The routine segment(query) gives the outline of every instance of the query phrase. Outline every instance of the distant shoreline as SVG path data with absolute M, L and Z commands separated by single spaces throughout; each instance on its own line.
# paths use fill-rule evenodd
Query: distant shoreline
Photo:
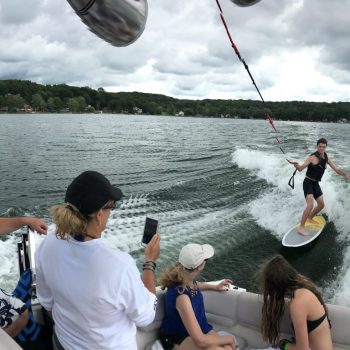
M 63 84 L 57 85 L 45 85 L 23 80 L 0 80 L 0 113 L 18 113 L 39 114 L 44 113 L 75 114 L 93 113 L 137 115 L 156 115 L 190 117 L 249 119 L 265 119 L 265 111 L 275 120 L 292 121 L 303 121 L 345 123 L 350 123 L 350 102 L 310 102 L 300 101 L 266 102 L 266 107 L 260 100 L 229 100 L 211 99 L 195 100 L 179 99 L 158 94 L 134 92 L 106 92 L 102 87 L 95 90 L 88 87 L 76 87 Z
M 102 115 L 100 116 L 106 115 L 125 116 L 140 116 L 149 117 L 153 116 L 166 117 L 193 118 L 219 119 L 223 119 L 246 120 L 253 120 L 251 121 L 261 120 L 265 121 L 264 117 L 258 118 L 232 118 L 226 117 L 224 118 L 212 116 L 202 116 L 198 115 L 194 116 L 187 116 L 161 115 L 140 114 L 122 113 L 114 113 L 110 112 L 106 113 L 91 113 L 83 112 L 79 113 L 63 112 L 62 113 L 58 112 L 38 112 L 28 113 L 18 112 L 8 113 L 0 112 L 0 117 L 3 115 L 17 115 L 29 117 L 35 115 L 46 115 L 50 114 L 55 115 L 72 115 L 76 116 L 89 115 Z M 350 120 L 348 121 L 339 121 L 333 122 L 335 121 L 311 120 L 288 120 L 274 119 L 275 122 L 290 122 L 321 123 L 344 124 L 350 124 Z

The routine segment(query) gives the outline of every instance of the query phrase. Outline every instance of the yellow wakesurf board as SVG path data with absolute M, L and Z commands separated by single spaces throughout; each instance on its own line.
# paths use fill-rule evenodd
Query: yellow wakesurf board
M 316 216 L 312 219 L 318 223 L 314 223 L 306 222 L 305 227 L 306 232 L 307 230 L 308 236 L 304 236 L 298 233 L 298 231 L 300 224 L 293 227 L 285 234 L 282 241 L 282 245 L 288 247 L 298 247 L 303 246 L 311 242 L 317 238 L 322 232 L 326 224 L 326 219 L 322 216 Z

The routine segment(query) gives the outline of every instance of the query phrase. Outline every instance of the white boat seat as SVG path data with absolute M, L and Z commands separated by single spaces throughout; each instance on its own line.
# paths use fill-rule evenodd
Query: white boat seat
M 254 293 L 244 292 L 230 291 L 222 293 L 207 291 L 203 292 L 208 321 L 212 324 L 215 330 L 221 330 L 226 331 L 232 334 L 236 337 L 240 350 L 265 349 L 270 346 L 263 342 L 260 332 L 261 309 L 262 305 L 262 297 Z M 348 326 L 350 323 L 350 308 L 327 304 L 332 327 L 333 350 L 350 350 L 350 334 Z M 139 350 L 149 350 L 157 339 L 160 325 L 164 316 L 164 291 L 157 291 L 159 302 L 155 319 L 153 323 L 146 327 L 139 328 L 137 334 L 137 342 Z M 283 337 L 290 337 L 292 334 L 291 322 L 287 307 L 281 323 L 281 329 Z
M 7 333 L 0 328 L 0 350 L 20 350 L 22 349 Z

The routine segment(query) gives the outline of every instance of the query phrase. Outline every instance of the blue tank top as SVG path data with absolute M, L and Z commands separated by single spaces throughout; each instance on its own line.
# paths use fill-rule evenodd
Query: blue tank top
M 167 334 L 172 335 L 176 335 L 189 336 L 189 335 L 186 329 L 176 308 L 176 298 L 180 295 L 185 294 L 190 298 L 194 312 L 200 327 L 203 333 L 206 334 L 214 328 L 207 322 L 207 320 L 204 307 L 203 296 L 200 290 L 198 289 L 196 296 L 192 296 L 188 290 L 181 287 L 171 287 L 173 288 L 168 288 L 165 297 L 165 316 L 161 326 L 161 330 Z

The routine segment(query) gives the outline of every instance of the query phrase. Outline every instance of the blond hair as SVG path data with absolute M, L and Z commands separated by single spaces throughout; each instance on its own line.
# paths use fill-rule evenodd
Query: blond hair
M 53 220 L 56 226 L 56 237 L 62 239 L 66 239 L 70 236 L 75 234 L 79 234 L 85 236 L 87 232 L 86 231 L 89 218 L 80 213 L 76 207 L 71 204 L 65 204 L 61 205 L 52 206 L 50 210 L 53 216 Z
M 182 288 L 186 288 L 186 286 L 190 284 L 192 281 L 189 275 L 193 270 L 189 270 L 184 267 L 181 263 L 177 262 L 173 265 L 168 268 L 164 271 L 163 271 L 158 279 L 158 281 L 160 285 L 163 290 L 166 288 L 177 286 L 181 286 Z

